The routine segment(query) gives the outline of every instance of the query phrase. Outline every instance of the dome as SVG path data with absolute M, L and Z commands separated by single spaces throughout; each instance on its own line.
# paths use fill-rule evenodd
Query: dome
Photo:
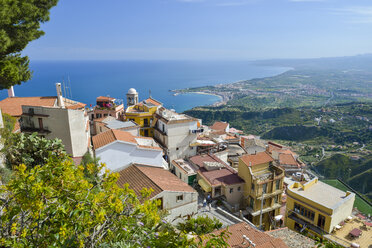
M 130 88 L 128 91 L 128 94 L 137 94 L 137 92 L 134 88 Z

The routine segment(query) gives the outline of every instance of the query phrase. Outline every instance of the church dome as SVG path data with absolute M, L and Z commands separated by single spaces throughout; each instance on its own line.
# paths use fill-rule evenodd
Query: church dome
M 134 88 L 130 88 L 128 91 L 128 94 L 137 94 L 137 92 Z

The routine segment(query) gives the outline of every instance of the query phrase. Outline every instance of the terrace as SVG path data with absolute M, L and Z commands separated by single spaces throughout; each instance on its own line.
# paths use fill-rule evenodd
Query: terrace
M 362 218 L 358 216 L 354 216 L 350 221 L 345 221 L 341 223 L 335 228 L 331 234 L 323 236 L 324 237 L 345 247 L 353 247 L 368 248 L 372 247 L 372 230 L 371 221 L 364 217 Z M 361 230 L 361 234 L 353 236 L 351 232 L 356 229 Z

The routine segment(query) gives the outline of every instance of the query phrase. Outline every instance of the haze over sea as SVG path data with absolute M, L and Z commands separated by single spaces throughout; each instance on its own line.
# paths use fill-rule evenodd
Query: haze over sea
M 271 76 L 285 72 L 289 68 L 279 67 L 257 66 L 252 62 L 243 62 L 231 61 L 227 62 L 207 61 L 31 61 L 30 66 L 34 73 L 31 81 L 14 87 L 16 96 L 56 96 L 55 83 L 69 80 L 71 84 L 72 99 L 88 104 L 95 105 L 96 96 L 108 96 L 124 100 L 125 105 L 126 94 L 129 88 L 135 88 L 139 93 L 139 101 L 149 97 L 149 89 L 153 98 L 162 102 L 165 107 L 174 109 L 179 112 L 199 106 L 212 104 L 220 99 L 216 96 L 196 94 L 183 94 L 175 96 L 168 90 L 219 84 Z M 7 91 L 3 89 L 0 93 L 0 99 L 7 98 Z

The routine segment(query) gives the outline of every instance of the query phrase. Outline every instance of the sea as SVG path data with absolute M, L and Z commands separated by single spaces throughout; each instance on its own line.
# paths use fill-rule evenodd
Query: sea
M 94 106 L 96 97 L 101 96 L 110 96 L 123 101 L 126 105 L 126 94 L 130 88 L 134 88 L 138 91 L 140 100 L 148 98 L 150 94 L 152 98 L 162 102 L 165 107 L 181 112 L 197 106 L 210 105 L 220 100 L 219 96 L 190 93 L 175 95 L 169 90 L 211 85 L 232 83 L 239 81 L 278 75 L 290 69 L 285 67 L 257 66 L 251 61 L 31 61 L 30 67 L 33 72 L 33 76 L 31 80 L 21 85 L 15 85 L 14 90 L 16 96 L 56 96 L 55 83 L 59 82 L 63 83 L 63 92 L 66 97 L 82 102 L 90 106 Z M 7 98 L 7 90 L 0 90 L 0 99 Z

